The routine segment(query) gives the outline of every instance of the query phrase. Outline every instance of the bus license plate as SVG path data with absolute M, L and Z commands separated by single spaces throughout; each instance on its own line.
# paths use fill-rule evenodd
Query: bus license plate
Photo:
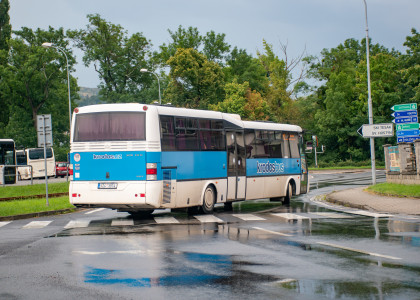
M 98 189 L 117 189 L 118 184 L 116 183 L 98 183 Z

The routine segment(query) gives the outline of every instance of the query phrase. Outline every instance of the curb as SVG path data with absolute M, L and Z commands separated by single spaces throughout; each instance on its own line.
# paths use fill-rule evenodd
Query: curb
M 335 204 L 346 207 L 348 207 L 365 210 L 369 210 L 369 206 L 365 205 L 361 205 L 355 204 L 340 200 L 336 199 L 330 197 L 330 195 L 334 193 L 333 191 L 332 193 L 328 194 L 325 195 L 325 202 L 327 202 Z
M 42 217 L 46 216 L 63 214 L 75 212 L 81 210 L 81 209 L 74 208 L 70 208 L 70 209 L 57 210 L 40 212 L 27 214 L 18 215 L 10 216 L 0 217 L 0 221 L 9 221 L 25 219 L 31 218 Z

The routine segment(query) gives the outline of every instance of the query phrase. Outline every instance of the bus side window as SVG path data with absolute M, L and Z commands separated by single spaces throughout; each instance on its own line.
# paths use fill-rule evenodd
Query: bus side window
M 174 122 L 174 118 L 169 116 L 162 116 L 160 117 L 161 129 L 161 143 L 162 151 L 172 151 L 176 149 L 175 146 L 175 139 Z
M 282 136 L 282 142 L 283 146 L 282 148 L 283 158 L 290 158 L 289 138 L 289 134 L 283 133 Z
M 254 158 L 268 158 L 270 157 L 269 148 L 269 144 L 268 135 L 267 131 L 263 131 L 257 130 L 255 132 L 256 136 L 255 141 L 256 155 L 255 153 Z
M 298 137 L 296 134 L 289 134 L 289 144 L 290 146 L 291 158 L 300 158 L 299 150 Z
M 270 139 L 270 153 L 272 158 L 282 158 L 282 144 L 281 133 L 279 132 L 275 132 L 271 141 Z
M 249 158 L 254 157 L 255 153 L 255 131 L 253 130 L 247 130 L 246 129 L 244 138 L 245 142 L 246 152 L 246 157 Z

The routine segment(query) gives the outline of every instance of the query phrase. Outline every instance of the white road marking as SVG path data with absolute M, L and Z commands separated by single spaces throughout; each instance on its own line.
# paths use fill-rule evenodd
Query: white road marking
M 401 260 L 402 258 L 395 257 L 371 252 L 366 251 L 352 248 L 338 245 L 330 243 L 324 242 L 317 242 L 317 244 L 318 244 L 331 247 L 345 250 L 359 253 L 368 255 L 373 256 L 391 259 L 394 260 Z
M 283 218 L 290 220 L 297 220 L 310 219 L 309 217 L 305 216 L 301 216 L 296 214 L 286 213 L 273 213 L 272 215 Z
M 344 218 L 352 218 L 354 217 L 350 216 L 340 213 L 328 212 L 309 212 L 312 214 L 318 215 L 327 218 L 339 219 Z
M 366 216 L 379 218 L 384 217 L 391 217 L 394 215 L 388 214 L 383 214 L 377 213 L 361 210 L 346 210 L 342 212 L 344 212 L 349 214 L 353 214 Z
M 282 236 L 291 237 L 292 235 L 282 233 L 269 230 L 258 227 L 253 227 L 253 229 L 254 229 L 266 232 L 267 233 L 278 235 Z
M 162 224 L 175 224 L 179 223 L 179 221 L 173 217 L 156 217 L 153 219 L 157 222 L 155 223 Z
M 115 219 L 113 220 L 112 221 L 111 226 L 133 226 L 134 224 L 134 223 L 133 219 Z
M 85 213 L 86 214 L 90 214 L 104 210 L 106 208 L 97 208 L 99 209 L 95 209 Z
M 2 227 L 12 222 L 10 221 L 5 222 L 7 221 L 2 221 L 4 222 L 0 222 L 0 227 Z
M 69 228 L 79 228 L 88 227 L 90 220 L 73 220 L 69 222 L 64 228 L 68 229 Z
M 150 254 L 154 254 L 160 252 L 157 250 L 147 249 L 145 250 L 132 250 L 112 251 L 73 251 L 73 253 L 81 254 L 86 255 L 93 255 L 112 254 L 122 254 L 139 255 Z
M 52 221 L 33 221 L 22 227 L 24 229 L 30 229 L 39 228 L 43 228 L 49 225 Z
M 261 221 L 266 220 L 266 219 L 256 216 L 252 214 L 232 214 L 232 216 L 236 217 L 245 221 Z
M 196 215 L 198 216 L 193 216 L 201 222 L 204 223 L 224 223 L 224 221 L 218 218 L 213 215 Z

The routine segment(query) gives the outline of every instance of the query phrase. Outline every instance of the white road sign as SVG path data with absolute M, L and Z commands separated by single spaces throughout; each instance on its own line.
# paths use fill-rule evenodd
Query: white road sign
M 381 124 L 364 125 L 360 128 L 362 128 L 362 136 L 366 138 L 385 137 L 390 137 L 394 136 L 394 128 L 393 123 L 383 123 Z

